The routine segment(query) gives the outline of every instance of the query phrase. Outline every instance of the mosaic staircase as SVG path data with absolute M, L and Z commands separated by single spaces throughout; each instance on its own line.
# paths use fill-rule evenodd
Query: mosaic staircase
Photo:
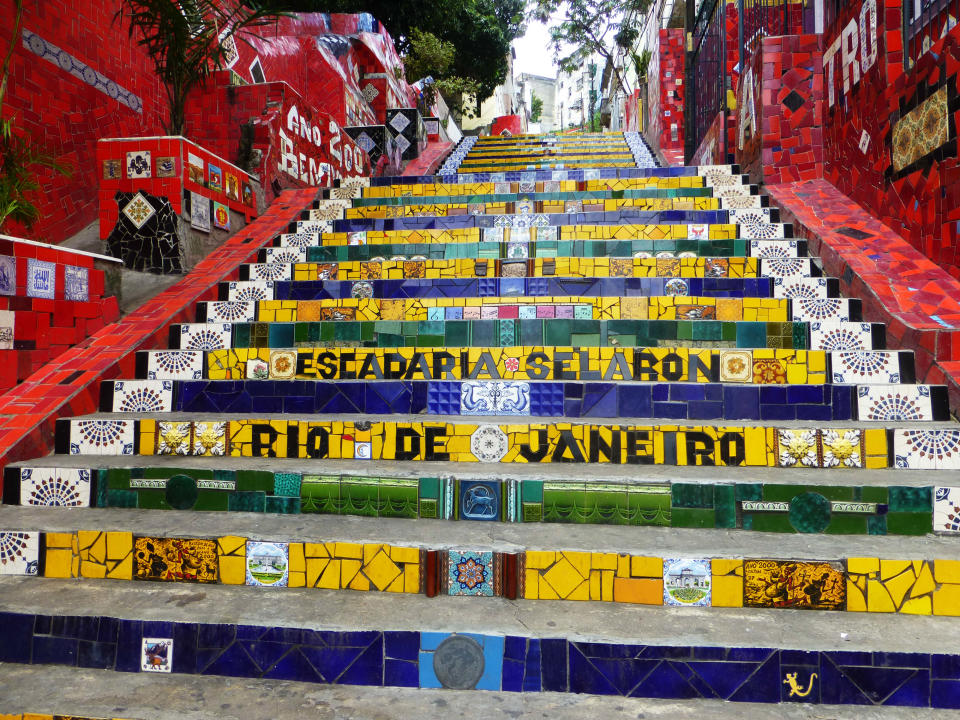
M 960 616 L 960 553 L 951 534 L 960 531 L 960 434 L 943 387 L 916 383 L 913 352 L 886 348 L 884 325 L 865 321 L 858 299 L 844 298 L 763 195 L 730 166 L 660 168 L 636 133 L 463 139 L 435 177 L 375 179 L 329 189 L 211 301 L 197 304 L 195 321 L 170 327 L 169 348 L 138 353 L 135 376 L 102 382 L 99 414 L 58 420 L 55 455 L 5 468 L 3 521 L 2 572 L 0 587 L 2 621 L 12 634 L 0 661 L 396 687 L 566 692 L 684 700 L 960 707 L 960 656 L 944 641 Z M 134 580 L 215 584 L 194 613 L 177 605 L 176 585 L 150 587 L 165 609 L 138 615 Z M 280 618 L 269 606 L 310 603 L 312 617 Z

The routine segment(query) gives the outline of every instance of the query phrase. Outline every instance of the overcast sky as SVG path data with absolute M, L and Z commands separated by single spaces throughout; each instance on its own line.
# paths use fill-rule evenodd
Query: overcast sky
M 557 70 L 554 64 L 548 29 L 544 24 L 533 21 L 529 21 L 527 25 L 527 31 L 525 35 L 515 40 L 513 44 L 516 52 L 516 58 L 513 71 L 517 74 L 525 72 L 548 77 L 556 77 Z

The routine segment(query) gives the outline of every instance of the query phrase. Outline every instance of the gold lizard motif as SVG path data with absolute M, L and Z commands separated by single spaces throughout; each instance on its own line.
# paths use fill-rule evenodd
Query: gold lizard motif
M 797 677 L 798 673 L 787 673 L 784 683 L 790 686 L 790 693 L 788 697 L 798 696 L 799 697 L 806 697 L 811 693 L 814 681 L 818 676 L 817 673 L 812 673 L 810 677 L 808 687 L 803 691 L 797 681 Z

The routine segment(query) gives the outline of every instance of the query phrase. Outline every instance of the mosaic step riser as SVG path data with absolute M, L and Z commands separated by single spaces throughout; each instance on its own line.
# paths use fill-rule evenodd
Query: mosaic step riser
M 769 222 L 769 208 L 761 211 L 745 210 L 728 210 L 729 223 L 681 223 L 598 225 L 573 224 L 561 225 L 538 224 L 522 225 L 497 225 L 483 227 L 368 230 L 344 232 L 334 232 L 333 221 L 300 219 L 287 225 L 287 232 L 279 234 L 273 245 L 303 247 L 329 245 L 380 244 L 390 239 L 424 242 L 485 241 L 483 242 L 636 239 L 660 240 L 667 239 L 719 240 L 724 239 L 793 239 L 793 224 Z
M 77 468 L 9 467 L 4 471 L 3 503 L 36 507 L 95 507 L 345 515 L 391 518 L 523 523 L 558 523 L 753 530 L 762 532 L 894 535 L 924 535 L 932 532 L 960 534 L 960 488 L 947 486 L 833 486 L 765 483 L 705 484 L 696 483 L 588 482 L 438 477 L 399 477 L 158 467 L 126 468 Z
M 782 428 L 763 426 L 702 426 L 516 422 L 499 425 L 481 422 L 282 420 L 260 419 L 144 420 L 91 419 L 58 419 L 55 434 L 55 453 L 66 455 L 121 456 L 181 455 L 318 459 L 358 459 L 430 462 L 574 464 L 589 463 L 648 465 L 903 469 L 934 470 L 960 469 L 960 430 L 939 428 Z
M 693 225 L 729 224 L 734 222 L 729 214 L 732 210 L 670 210 L 654 211 L 623 209 L 617 211 L 605 212 L 504 215 L 466 215 L 391 218 L 385 219 L 343 219 L 318 215 L 321 211 L 309 211 L 309 215 L 302 219 L 326 224 L 323 231 L 340 232 L 446 229 L 497 227 L 520 227 L 586 225 L 631 225 L 635 224 L 656 225 L 660 224 Z M 754 203 L 753 196 L 742 198 L 750 209 Z M 793 237 L 792 228 L 787 228 L 783 237 Z M 731 204 L 737 198 L 727 198 Z M 785 224 L 774 224 L 781 228 Z
M 18 556 L 0 561 L 0 574 L 32 577 L 153 581 L 398 593 L 438 596 L 501 597 L 513 600 L 580 600 L 671 607 L 780 609 L 960 616 L 960 561 L 945 559 L 886 559 L 874 558 L 781 560 L 774 557 L 744 558 L 697 557 L 681 558 L 618 553 L 561 550 L 501 552 L 475 548 L 438 549 L 427 546 L 412 547 L 376 543 L 326 542 L 279 542 L 233 536 L 200 538 L 159 536 L 119 531 L 80 530 L 75 532 L 0 531 L 1 546 L 19 550 Z
M 490 217 L 535 214 L 551 215 L 558 214 L 574 215 L 582 213 L 605 213 L 627 211 L 662 212 L 673 211 L 720 211 L 732 209 L 765 209 L 766 196 L 736 195 L 727 192 L 724 197 L 704 196 L 685 198 L 628 198 L 588 201 L 577 200 L 486 202 L 449 202 L 406 204 L 377 204 L 333 209 L 321 208 L 310 211 L 309 219 L 316 220 L 393 219 L 419 217 L 443 218 L 465 216 Z M 344 201 L 326 201 L 339 203 Z
M 742 257 L 720 258 L 627 258 L 558 257 L 552 258 L 417 260 L 387 260 L 372 262 L 312 263 L 288 263 L 280 262 L 243 264 L 239 268 L 239 280 L 289 281 L 397 279 L 485 278 L 496 277 L 629 277 L 731 278 L 770 277 L 786 281 L 821 276 L 822 272 L 811 258 L 762 258 Z
M 406 192 L 399 192 L 395 195 L 359 196 L 350 198 L 351 208 L 380 206 L 387 207 L 414 205 L 460 205 L 464 203 L 471 205 L 490 203 L 511 205 L 524 203 L 557 202 L 589 203 L 600 200 L 601 208 L 604 200 L 715 198 L 713 187 L 662 188 L 654 187 L 618 190 L 579 190 L 575 187 L 547 191 L 543 190 L 528 193 L 516 191 L 496 184 L 489 192 L 419 194 L 414 196 Z M 744 195 L 759 194 L 758 187 L 754 185 L 725 186 L 742 188 Z M 325 201 L 319 200 L 314 203 L 313 209 L 320 209 Z M 507 214 L 515 214 L 515 210 L 509 210 Z
M 352 245 L 267 247 L 258 252 L 257 263 L 356 262 L 395 260 L 441 260 L 466 258 L 481 259 L 509 259 L 570 257 L 585 258 L 612 257 L 616 258 L 733 257 L 784 258 L 807 257 L 806 241 L 788 240 L 733 240 L 643 240 L 621 241 L 588 240 L 449 243 L 387 243 L 380 245 Z
M 253 322 L 279 322 L 379 320 L 428 321 L 496 319 L 642 319 L 800 322 L 825 321 L 860 322 L 861 302 L 844 298 L 805 300 L 759 298 L 727 299 L 670 296 L 641 299 L 617 298 L 598 298 L 591 301 L 573 297 L 544 297 L 541 302 L 520 301 L 516 298 L 426 299 L 392 301 L 363 298 L 344 300 L 239 302 L 215 301 L 197 303 L 196 323 Z
M 375 187 L 396 185 L 442 183 L 447 184 L 456 184 L 476 182 L 530 182 L 554 180 L 564 180 L 585 181 L 589 180 L 697 176 L 703 177 L 707 180 L 732 176 L 743 177 L 739 165 L 704 165 L 700 166 L 678 166 L 651 168 L 637 168 L 621 169 L 599 168 L 582 170 L 522 171 L 436 174 L 420 176 L 388 176 L 368 178 L 354 178 L 336 181 L 343 185 L 355 184 L 361 186 Z
M 636 348 L 513 347 L 460 350 L 403 348 L 396 350 L 366 349 L 237 349 L 214 351 L 164 350 L 137 352 L 135 367 L 136 378 L 143 380 L 292 380 L 351 380 L 355 379 L 422 380 L 561 380 L 642 382 L 741 383 L 764 385 L 806 384 L 909 385 L 916 383 L 913 352 L 907 351 L 874 351 L 840 352 L 774 350 L 702 350 L 683 348 Z
M 372 630 L 358 625 L 355 631 L 282 628 L 264 626 L 189 622 L 146 622 L 106 616 L 67 616 L 3 613 L 0 618 L 17 641 L 0 650 L 0 661 L 12 663 L 53 663 L 91 669 L 138 673 L 144 660 L 144 641 L 169 640 L 169 658 L 156 656 L 166 672 L 381 687 L 441 688 L 449 687 L 510 692 L 585 693 L 639 698 L 724 700 L 734 702 L 874 705 L 949 708 L 960 707 L 960 682 L 955 669 L 960 656 L 925 652 L 897 653 L 745 647 L 688 646 L 609 642 L 578 642 L 567 639 L 496 634 Z M 87 639 L 92 631 L 111 640 L 94 643 Z M 467 663 L 468 676 L 456 663 Z M 856 680 L 870 688 L 862 691 Z
M 445 278 L 434 280 L 415 278 L 392 280 L 330 281 L 243 281 L 221 282 L 218 288 L 218 300 L 236 302 L 279 300 L 315 300 L 355 298 L 397 299 L 418 298 L 472 298 L 516 296 L 531 297 L 554 296 L 602 297 L 700 296 L 706 297 L 773 298 L 810 300 L 839 298 L 839 281 L 835 278 L 794 278 L 785 282 L 780 279 L 770 278 L 597 278 L 567 277 L 507 278 Z
M 950 419 L 946 386 L 910 385 L 885 386 L 807 385 L 771 386 L 669 383 L 592 383 L 533 381 L 482 381 L 448 382 L 369 380 L 356 381 L 286 381 L 278 384 L 267 380 L 199 381 L 121 380 L 101 383 L 100 408 L 102 412 L 159 414 L 173 412 L 206 413 L 244 413 L 414 415 L 656 419 L 665 420 L 717 420 L 836 421 L 855 420 L 871 422 L 910 421 L 945 421 Z
M 768 348 L 850 351 L 885 349 L 885 326 L 881 324 L 832 322 L 776 322 L 657 320 L 516 319 L 512 320 L 407 321 L 329 321 L 286 323 L 188 323 L 170 325 L 169 349 L 212 350 L 233 348 L 348 347 L 441 347 L 454 348 L 492 346 L 664 347 L 679 344 L 690 347 L 751 349 Z

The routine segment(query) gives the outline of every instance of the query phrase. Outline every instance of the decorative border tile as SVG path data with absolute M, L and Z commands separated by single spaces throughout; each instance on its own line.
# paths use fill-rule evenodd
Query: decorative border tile
M 829 322 L 814 322 L 810 324 L 810 349 L 830 351 L 860 351 L 873 349 L 873 331 L 871 323 Z
M 240 301 L 248 302 L 249 301 L 256 302 L 274 299 L 274 283 L 271 281 L 231 281 L 228 285 L 228 300 L 233 302 Z
M 42 261 L 32 258 L 28 258 L 27 282 L 26 293 L 28 297 L 48 299 L 54 300 L 56 291 L 56 263 Z
M 865 421 L 931 421 L 935 420 L 931 397 L 930 387 L 926 385 L 886 385 L 875 384 L 861 386 L 857 388 L 858 418 Z
M 126 380 L 113 382 L 112 412 L 133 413 L 152 413 L 171 412 L 173 408 L 173 381 L 167 380 Z
M 20 504 L 31 506 L 60 507 L 91 507 L 91 473 L 90 469 L 65 468 L 25 467 L 20 469 Z
M 900 356 L 898 351 L 876 350 L 862 350 L 858 351 L 839 351 L 830 353 L 831 359 L 832 382 L 838 384 L 846 383 L 851 384 L 890 384 L 899 383 L 901 378 Z
M 211 301 L 206 303 L 206 323 L 215 323 L 252 322 L 256 321 L 256 303 L 252 301 Z
M 0 575 L 38 575 L 39 571 L 40 547 L 40 532 L 33 532 L 0 531 Z
M 232 344 L 232 325 L 228 324 L 217 325 L 204 323 L 184 323 L 179 325 L 180 331 L 180 349 L 209 351 L 230 348 Z
M 179 350 L 161 350 L 159 351 L 147 351 L 147 379 L 166 380 L 196 380 L 202 378 L 205 356 L 203 351 Z

